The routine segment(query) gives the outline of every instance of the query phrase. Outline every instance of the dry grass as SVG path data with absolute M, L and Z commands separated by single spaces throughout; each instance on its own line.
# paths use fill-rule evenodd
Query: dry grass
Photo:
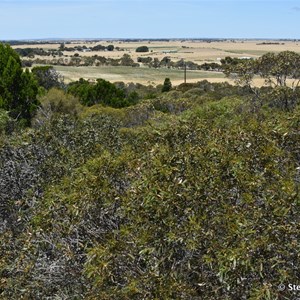
M 80 56 L 91 56 L 95 55 L 104 56 L 108 58 L 120 58 L 126 53 L 130 55 L 136 61 L 139 56 L 158 58 L 159 60 L 168 55 L 173 61 L 177 61 L 181 59 L 192 61 L 199 64 L 206 62 L 219 62 L 221 58 L 228 56 L 235 57 L 258 57 L 268 52 L 279 52 L 287 50 L 294 51 L 300 53 L 300 44 L 296 41 L 281 41 L 243 40 L 214 42 L 192 41 L 186 40 L 182 41 L 178 40 L 171 40 L 169 41 L 149 41 L 135 42 L 113 41 L 85 42 L 74 42 L 71 44 L 66 44 L 67 47 L 82 46 L 92 47 L 99 44 L 106 46 L 112 44 L 116 47 L 120 47 L 123 51 L 80 52 Z M 65 77 L 67 81 L 76 80 L 81 77 L 89 79 L 94 79 L 100 77 L 108 80 L 129 82 L 131 81 L 143 83 L 161 83 L 164 77 L 170 77 L 174 84 L 182 82 L 182 71 L 165 69 L 159 70 L 144 68 L 139 68 L 101 67 L 97 68 L 91 67 L 56 67 Z M 222 74 L 215 74 L 211 72 L 195 71 L 190 71 L 188 81 L 191 82 L 206 79 L 212 81 L 227 81 Z M 14 48 L 20 48 L 37 47 L 45 49 L 58 49 L 59 44 L 41 44 L 39 45 L 22 45 L 14 46 Z M 134 49 L 143 45 L 149 46 L 150 52 L 147 53 L 136 53 Z M 76 53 L 64 51 L 64 55 L 72 56 Z M 274 44 L 261 44 L 264 42 Z M 172 54 L 167 52 L 172 50 Z
M 102 56 L 114 58 L 120 58 L 125 53 L 129 54 L 136 60 L 138 56 L 149 56 L 161 59 L 165 56 L 170 56 L 174 61 L 181 59 L 190 60 L 196 62 L 205 62 L 218 61 L 218 59 L 228 56 L 237 57 L 245 56 L 256 57 L 268 52 L 278 52 L 288 50 L 298 52 L 300 53 L 300 43 L 291 41 L 280 42 L 276 41 L 280 44 L 262 45 L 257 45 L 266 42 L 277 42 L 275 41 L 250 40 L 243 41 L 239 40 L 235 41 L 205 42 L 197 41 L 184 41 L 152 41 L 134 42 L 112 41 L 100 41 L 96 43 L 86 42 L 78 42 L 65 45 L 68 47 L 80 46 L 85 45 L 88 47 L 92 47 L 99 44 L 106 46 L 112 43 L 115 47 L 119 47 L 125 51 L 114 51 L 110 52 L 104 51 L 79 53 L 83 56 L 91 56 L 96 54 Z M 58 49 L 59 44 L 42 44 L 38 45 L 28 45 L 14 46 L 14 48 L 39 47 L 45 49 Z M 152 52 L 146 53 L 136 53 L 135 49 L 142 45 L 147 45 Z M 72 55 L 76 52 L 65 52 L 64 55 Z M 164 53 L 164 51 L 176 51 L 176 53 Z
M 294 42 L 287 42 L 282 45 L 281 44 L 277 45 L 274 44 L 270 45 L 257 45 L 258 43 L 262 43 L 263 41 L 213 42 L 212 43 L 204 42 L 190 41 L 182 42 L 178 41 L 162 42 L 154 42 L 153 41 L 144 43 L 138 42 L 127 43 L 119 42 L 113 42 L 114 45 L 124 49 L 124 51 L 103 52 L 99 52 L 96 54 L 112 58 L 120 58 L 125 53 L 130 54 L 135 61 L 140 56 L 149 56 L 153 58 L 157 57 L 160 61 L 164 56 L 170 56 L 172 60 L 177 61 L 181 59 L 189 60 L 197 63 L 212 62 L 216 62 L 227 56 L 236 57 L 258 57 L 267 52 L 278 52 L 288 50 L 298 52 L 300 52 L 300 45 Z M 148 46 L 151 52 L 147 53 L 136 53 L 135 50 L 140 45 L 144 45 Z M 91 52 L 82 53 L 87 56 L 93 55 L 96 53 Z M 106 42 L 100 43 L 106 46 L 111 43 Z M 176 53 L 163 53 L 169 51 L 176 51 Z
M 66 82 L 77 80 L 81 77 L 90 80 L 94 80 L 98 78 L 102 78 L 114 82 L 118 81 L 129 82 L 136 82 L 144 84 L 154 84 L 152 85 L 162 84 L 166 77 L 170 78 L 173 84 L 177 85 L 183 82 L 184 75 L 182 70 L 169 69 L 163 68 L 157 69 L 145 67 L 140 67 L 136 68 L 130 67 L 77 67 L 55 66 L 56 70 L 60 72 L 65 78 Z M 218 72 L 192 71 L 193 70 L 187 72 L 187 82 L 195 82 L 206 79 L 215 82 L 221 82 L 227 80 L 222 73 Z

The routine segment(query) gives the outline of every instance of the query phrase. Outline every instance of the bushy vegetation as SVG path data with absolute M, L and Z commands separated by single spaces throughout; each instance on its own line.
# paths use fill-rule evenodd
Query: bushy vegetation
M 0 109 L 7 111 L 11 117 L 23 122 L 29 124 L 31 118 L 38 106 L 37 96 L 38 90 L 38 86 L 32 75 L 27 68 L 24 72 L 22 69 L 21 61 L 17 53 L 9 46 L 0 43 Z
M 162 89 L 162 92 L 166 92 L 170 91 L 172 87 L 172 82 L 171 84 L 170 78 L 165 78 Z
M 90 106 L 96 104 L 101 104 L 106 105 L 117 108 L 129 106 L 137 103 L 137 95 L 135 92 L 129 93 L 127 96 L 124 90 L 119 88 L 115 85 L 103 79 L 98 79 L 95 83 L 91 83 L 81 78 L 79 81 L 71 83 L 68 88 L 68 92 L 73 95 L 78 97 L 83 105 Z
M 145 66 L 156 68 L 163 68 L 182 69 L 185 67 L 190 70 L 216 71 L 221 72 L 229 65 L 236 64 L 244 60 L 242 59 L 227 57 L 221 60 L 221 64 L 213 62 L 209 63 L 198 64 L 194 62 L 181 59 L 173 62 L 170 56 L 166 56 L 161 59 L 149 57 L 138 57 L 136 61 L 128 54 L 126 53 L 120 58 L 114 58 L 102 56 L 96 54 L 91 56 L 82 56 L 81 52 L 106 51 L 125 51 L 112 45 L 105 46 L 101 45 L 97 45 L 91 48 L 87 48 L 87 46 L 65 47 L 63 43 L 58 50 L 47 50 L 36 48 L 26 48 L 22 49 L 20 48 L 16 49 L 17 53 L 22 57 L 22 65 L 25 67 L 30 67 L 34 64 L 52 65 L 71 66 L 126 66 L 139 67 L 141 63 Z M 141 46 L 136 49 L 136 52 L 149 52 L 149 48 L 145 46 Z M 75 52 L 72 56 L 67 55 L 68 52 Z
M 226 65 L 223 72 L 228 76 L 232 76 L 237 83 L 252 91 L 255 96 L 253 99 L 259 107 L 267 101 L 272 105 L 287 110 L 293 109 L 299 102 L 300 89 L 299 85 L 300 81 L 300 54 L 290 51 L 285 51 L 277 54 L 271 53 L 265 54 L 256 60 L 246 60 L 234 61 Z M 254 76 L 259 76 L 265 80 L 265 84 L 267 87 L 260 89 L 253 85 L 253 80 Z
M 149 48 L 146 46 L 141 46 L 136 48 L 136 52 L 149 52 Z
M 0 110 L 0 279 L 0 299 L 198 299 L 259 299 L 269 300 L 290 299 L 298 296 L 287 289 L 283 292 L 278 289 L 279 284 L 297 283 L 299 276 L 299 228 L 300 141 L 299 137 L 300 115 L 299 97 L 294 99 L 292 106 L 276 105 L 263 96 L 259 106 L 254 99 L 256 92 L 247 86 L 232 86 L 226 83 L 214 84 L 205 81 L 193 84 L 184 84 L 163 93 L 135 85 L 113 84 L 99 80 L 93 84 L 82 80 L 70 86 L 69 93 L 55 87 L 40 97 L 40 105 L 30 127 L 10 133 L 7 129 L 10 119 L 6 110 Z M 135 91 L 140 96 L 154 91 L 153 97 L 143 97 L 134 105 L 118 108 L 102 105 L 113 99 L 125 101 L 128 93 Z M 270 86 L 268 92 L 275 88 Z
M 63 78 L 53 67 L 54 66 L 36 66 L 31 69 L 31 70 L 40 87 L 42 87 L 48 90 L 52 88 L 62 88 L 64 87 Z

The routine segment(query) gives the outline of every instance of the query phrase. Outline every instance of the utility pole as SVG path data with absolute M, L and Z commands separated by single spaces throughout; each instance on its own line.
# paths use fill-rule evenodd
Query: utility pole
M 186 83 L 186 71 L 187 71 L 186 67 L 186 63 L 184 63 L 184 83 Z

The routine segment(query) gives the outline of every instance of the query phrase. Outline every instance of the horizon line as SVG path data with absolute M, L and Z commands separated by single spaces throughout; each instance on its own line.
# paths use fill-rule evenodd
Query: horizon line
M 128 40 L 180 40 L 267 40 L 292 41 L 292 40 L 296 41 L 300 41 L 300 38 L 288 38 L 280 37 L 282 38 L 260 37 L 250 38 L 244 37 L 189 37 L 159 37 L 155 38 L 151 37 L 141 37 L 143 38 L 135 37 L 125 37 L 127 38 L 121 37 L 123 38 L 109 37 L 99 38 L 93 37 L 95 38 L 87 37 L 82 38 L 80 37 L 74 37 L 54 38 L 56 37 L 50 38 L 26 38 L 0 39 L 0 41 L 51 41 L 74 40 L 109 40 L 113 41 Z

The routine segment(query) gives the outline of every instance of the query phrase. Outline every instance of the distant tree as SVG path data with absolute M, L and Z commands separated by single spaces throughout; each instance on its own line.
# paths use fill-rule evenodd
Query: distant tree
M 233 65 L 237 65 L 238 64 L 242 61 L 244 60 L 237 58 L 233 58 L 228 56 L 223 59 L 221 59 L 221 63 L 224 67 Z
M 80 65 L 82 61 L 80 57 L 71 57 L 71 59 L 69 63 L 70 66 L 80 66 Z
M 93 47 L 92 46 L 92 51 L 104 51 L 105 50 L 105 46 L 104 46 L 100 44 L 98 45 L 97 45 Z
M 137 48 L 136 47 L 136 52 L 149 52 L 149 48 L 146 46 L 141 46 Z
M 73 82 L 69 84 L 67 92 L 79 98 L 80 103 L 86 106 L 91 106 L 97 104 L 101 104 L 105 106 L 110 106 L 116 108 L 127 107 L 135 104 L 139 101 L 139 96 L 137 92 L 125 88 L 125 85 L 120 83 L 114 84 L 110 82 L 103 79 L 97 79 L 96 83 L 92 83 L 88 81 L 81 78 L 79 81 Z
M 65 44 L 63 43 L 61 43 L 59 47 L 60 52 L 61 51 L 64 51 L 65 49 Z
M 153 59 L 151 58 L 153 57 L 139 57 L 138 56 L 137 61 L 141 63 L 147 64 L 151 63 Z
M 28 67 L 32 67 L 32 63 L 33 64 L 31 60 L 22 60 L 22 66 L 23 68 Z
M 120 64 L 123 66 L 131 66 L 135 65 L 135 63 L 129 54 L 124 54 L 121 59 Z
M 172 82 L 171 84 L 170 78 L 165 78 L 162 89 L 162 92 L 166 92 L 170 91 L 172 87 Z
M 36 56 L 34 55 L 44 56 L 48 56 L 52 53 L 49 51 L 45 51 L 44 49 L 40 48 L 15 48 L 17 49 L 13 49 L 22 57 L 26 57 L 33 58 Z
M 272 53 L 268 53 L 264 55 L 257 60 L 256 70 L 255 71 L 262 77 L 266 80 L 266 83 L 274 87 L 279 86 L 287 86 L 287 79 L 290 79 L 292 88 L 296 88 L 299 84 L 300 80 L 300 54 L 290 51 L 285 51 L 277 54 Z
M 38 82 L 38 84 L 48 90 L 55 87 L 58 88 L 62 88 L 64 85 L 63 80 L 63 76 L 54 69 L 53 66 L 39 66 L 32 68 L 32 72 Z
M 242 60 L 238 62 L 227 59 L 228 64 L 223 62 L 225 75 L 234 79 L 236 83 L 249 89 L 255 94 L 255 99 L 259 101 L 260 105 L 267 101 L 286 110 L 294 107 L 299 100 L 299 91 L 298 87 L 300 82 L 300 54 L 290 51 L 285 51 L 277 54 L 271 53 L 265 54 L 256 60 Z M 262 93 L 263 90 L 258 89 L 253 83 L 253 79 L 255 75 L 258 75 L 264 79 L 265 79 L 265 84 L 270 87 L 266 93 Z
M 159 59 L 155 57 L 152 63 L 151 62 L 151 67 L 158 68 L 160 65 Z
M 90 106 L 97 104 L 101 104 L 117 108 L 124 107 L 135 104 L 137 98 L 133 95 L 127 98 L 125 93 L 123 89 L 118 88 L 113 84 L 103 79 L 97 79 L 96 83 L 91 83 L 81 78 L 79 81 L 71 83 L 68 88 L 68 92 L 78 97 L 80 101 L 83 105 Z
M 165 67 L 169 67 L 171 62 L 171 58 L 168 56 L 167 56 L 163 58 L 162 59 L 160 62 L 160 66 Z
M 222 66 L 220 64 L 216 63 L 203 63 L 205 64 L 200 64 L 202 65 L 198 66 L 198 69 L 200 69 L 208 71 L 208 70 L 211 71 L 220 71 L 222 70 Z
M 185 59 L 181 59 L 175 63 L 175 67 L 178 68 L 184 68 L 186 64 L 184 60 Z
M 108 51 L 113 51 L 114 49 L 114 45 L 108 45 L 107 48 Z
M 8 45 L 0 44 L 0 108 L 8 111 L 11 117 L 17 120 L 23 120 L 28 126 L 32 117 L 39 104 L 37 99 L 38 87 L 37 83 L 34 79 L 33 75 L 27 69 L 23 72 L 21 61 L 17 53 Z

